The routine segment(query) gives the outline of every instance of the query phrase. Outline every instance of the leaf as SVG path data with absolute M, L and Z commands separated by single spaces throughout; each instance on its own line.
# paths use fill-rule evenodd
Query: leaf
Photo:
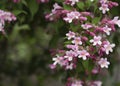
M 27 14 L 25 11 L 21 10 L 14 10 L 12 13 L 16 16 L 22 13 Z
M 92 23 L 94 24 L 98 24 L 100 20 L 100 17 L 95 17 L 94 19 L 93 17 Z
M 25 24 L 20 26 L 17 24 L 15 24 L 14 28 L 10 37 L 10 41 L 16 40 L 15 39 L 19 33 L 20 30 L 29 30 L 30 29 L 29 25 Z
M 39 4 L 35 1 L 37 0 L 29 0 L 28 5 L 29 9 L 33 18 L 34 14 L 35 15 L 39 8 Z
M 79 9 L 83 10 L 85 5 L 84 4 L 83 2 L 78 2 L 77 5 L 79 8 Z
M 20 1 L 26 6 L 28 6 L 27 2 L 24 0 Z
M 67 10 L 71 10 L 73 8 L 69 5 L 63 4 L 63 8 Z

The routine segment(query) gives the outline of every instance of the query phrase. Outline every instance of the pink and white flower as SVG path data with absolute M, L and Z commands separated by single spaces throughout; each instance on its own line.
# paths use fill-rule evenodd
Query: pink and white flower
M 108 35 L 110 35 L 110 31 L 113 29 L 109 28 L 107 25 L 101 29 Z
M 62 7 L 57 4 L 56 2 L 53 6 L 54 8 L 53 10 L 52 8 L 52 13 L 55 14 L 57 9 L 62 9 Z
M 94 84 L 97 86 L 102 86 L 102 82 L 100 81 L 94 81 Z
M 110 62 L 107 61 L 107 58 L 101 58 L 98 62 L 98 63 L 101 67 L 102 68 L 108 68 L 108 65 L 110 65 Z
M 68 0 L 71 2 L 71 6 L 75 5 L 75 3 L 79 2 L 79 0 Z
M 75 33 L 71 31 L 68 31 L 70 32 L 65 35 L 68 37 L 68 41 L 69 40 L 75 37 Z
M 69 49 L 75 50 L 74 51 L 78 50 L 79 46 L 77 45 L 67 45 L 65 46 Z
M 57 56 L 52 59 L 54 61 L 53 65 L 57 65 L 58 64 L 62 65 L 63 63 L 63 59 L 65 58 L 58 56 L 60 55 L 55 55 Z
M 74 68 L 74 64 L 72 63 L 68 64 L 66 66 L 67 71 L 68 69 L 72 70 Z
M 70 85 L 72 86 L 83 86 L 81 81 L 77 80 Z
M 82 58 L 84 60 L 88 59 L 87 58 L 88 55 L 89 57 L 89 53 L 85 50 L 80 50 L 82 51 L 78 51 L 78 55 L 79 53 L 78 58 Z
M 67 61 L 72 61 L 73 59 L 73 57 L 77 56 L 75 52 L 71 50 L 70 51 L 66 51 L 66 55 L 63 57 L 69 60 Z
M 109 11 L 108 5 L 106 4 L 102 4 L 102 6 L 98 9 L 101 10 L 104 15 L 107 11 Z
M 117 27 L 120 27 L 120 21 L 118 16 L 114 17 L 114 19 L 110 22 L 119 26 Z
M 111 49 L 115 47 L 115 44 L 110 44 L 110 42 L 108 40 L 107 43 L 103 45 L 104 50 L 108 56 L 109 52 L 113 52 L 113 49 Z
M 88 24 L 82 24 L 81 27 L 86 30 L 89 30 L 87 29 L 92 28 L 92 25 Z
M 98 44 L 99 45 L 103 44 L 102 43 L 101 40 L 101 36 L 94 36 L 94 38 L 90 40 L 91 44 L 92 42 L 94 46 Z
M 71 11 L 73 12 L 67 13 L 67 16 L 63 18 L 66 22 L 70 23 L 74 20 L 72 19 L 78 19 L 81 14 L 80 13 L 76 11 Z
M 80 37 L 75 37 L 73 41 L 72 42 L 73 44 L 78 45 L 82 45 L 82 42 Z

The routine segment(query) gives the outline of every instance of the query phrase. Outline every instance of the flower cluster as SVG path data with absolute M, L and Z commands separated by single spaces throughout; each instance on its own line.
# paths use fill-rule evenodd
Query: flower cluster
M 104 14 L 110 10 L 110 8 L 112 8 L 114 6 L 118 6 L 118 3 L 106 0 L 99 0 L 101 5 L 102 6 L 98 9 L 101 10 L 103 14 Z
M 65 0 L 64 4 L 65 3 L 66 4 L 70 4 L 72 6 L 76 4 L 76 3 L 80 1 L 78 0 Z
M 56 20 L 60 18 L 61 18 L 65 21 L 69 23 L 76 22 L 83 22 L 87 20 L 87 16 L 91 16 L 90 13 L 91 12 L 79 12 L 75 10 L 70 11 L 72 10 L 66 10 L 60 6 L 56 3 L 53 5 L 54 9 L 53 8 L 51 13 L 46 15 L 46 19 L 47 19 L 51 21 Z
M 55 21 L 60 18 L 67 23 L 70 24 L 72 23 L 75 26 L 68 29 L 70 29 L 68 33 L 66 33 L 66 37 L 65 48 L 61 54 L 61 52 L 56 54 L 56 55 L 53 59 L 54 62 L 53 63 L 51 66 L 52 70 L 53 69 L 57 67 L 58 64 L 66 70 L 72 70 L 77 68 L 79 61 L 92 61 L 94 64 L 93 70 L 89 71 L 95 74 L 99 72 L 98 70 L 102 68 L 109 68 L 107 67 L 111 64 L 110 63 L 108 60 L 107 55 L 109 55 L 112 51 L 113 53 L 113 48 L 116 46 L 108 40 L 108 36 L 112 34 L 110 33 L 115 31 L 115 26 L 116 26 L 120 27 L 120 21 L 118 16 L 117 16 L 112 19 L 108 16 L 105 16 L 107 11 L 114 6 L 118 6 L 119 5 L 115 2 L 110 1 L 106 0 L 98 0 L 98 5 L 100 5 L 99 10 L 96 12 L 101 12 L 102 10 L 103 16 L 99 18 L 95 16 L 97 16 L 94 12 L 82 11 L 84 12 L 79 12 L 77 6 L 76 8 L 76 3 L 82 2 L 83 1 L 75 0 L 65 0 L 64 4 L 70 5 L 74 9 L 68 10 L 64 9 L 64 7 L 60 6 L 56 3 L 53 6 L 54 8 L 51 13 L 46 15 L 46 19 L 48 19 L 52 21 Z M 66 86 L 83 86 L 84 82 L 82 81 L 75 80 L 72 84 Z M 101 86 L 102 83 L 98 81 L 94 81 L 92 82 L 88 82 L 86 86 Z M 74 27 L 75 27 L 78 26 L 77 28 L 78 29 L 74 31 Z M 99 20 L 94 22 L 94 19 L 96 18 Z M 91 0 L 91 2 L 94 2 L 94 0 Z M 86 1 L 84 3 L 88 1 L 86 0 Z
M 16 18 L 12 13 L 1 10 L 0 11 L 0 31 L 4 32 L 4 28 L 6 20 L 8 22 L 15 21 L 16 19 Z
M 102 86 L 102 82 L 100 81 L 89 81 L 83 82 L 85 81 L 78 80 L 74 78 L 68 78 L 68 80 L 66 86 Z

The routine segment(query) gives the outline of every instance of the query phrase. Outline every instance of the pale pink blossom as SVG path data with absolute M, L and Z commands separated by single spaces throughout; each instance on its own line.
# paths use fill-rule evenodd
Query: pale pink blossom
M 70 49 L 74 50 L 78 50 L 78 45 L 66 45 L 67 48 Z
M 78 45 L 82 45 L 82 42 L 80 37 L 75 37 L 73 41 L 72 42 L 73 44 Z
M 110 44 L 110 42 L 108 40 L 107 43 L 103 45 L 104 50 L 108 56 L 109 52 L 113 52 L 113 49 L 111 49 L 115 47 L 115 44 Z
M 119 26 L 117 27 L 120 27 L 120 21 L 118 16 L 114 17 L 114 19 L 110 22 Z
M 88 55 L 89 57 L 89 53 L 85 50 L 80 50 L 82 51 L 78 51 L 79 56 L 78 57 L 78 58 L 82 58 L 84 60 L 88 59 L 87 58 Z
M 110 62 L 107 61 L 107 58 L 101 58 L 98 62 L 98 63 L 101 67 L 102 68 L 108 68 L 108 65 L 110 65 Z
M 92 42 L 94 46 L 98 44 L 99 45 L 103 44 L 102 43 L 101 40 L 101 36 L 94 36 L 94 38 L 90 40 L 91 44 Z
M 72 86 L 83 86 L 81 81 L 77 80 L 70 85 Z
M 1 10 L 0 11 L 0 32 L 1 30 L 4 34 L 4 30 L 5 22 L 9 22 L 17 20 L 16 19 L 16 18 L 12 13 Z
M 0 31 L 3 31 L 4 30 L 4 26 L 1 22 L 0 24 Z
M 79 0 L 68 0 L 71 2 L 71 6 L 75 5 L 75 3 L 79 2 Z
M 89 30 L 87 29 L 92 28 L 92 25 L 88 24 L 82 24 L 81 27 L 86 30 Z
M 62 65 L 63 63 L 62 64 L 63 60 L 63 57 L 60 57 L 59 55 L 55 55 L 57 56 L 52 59 L 54 61 L 53 65 L 57 65 L 58 64 Z
M 67 13 L 67 16 L 63 18 L 66 22 L 70 23 L 74 20 L 72 19 L 78 19 L 80 15 L 80 13 L 76 11 L 71 11 L 73 12 Z
M 71 31 L 68 31 L 70 32 L 65 35 L 68 37 L 68 41 L 69 40 L 75 37 L 75 33 Z
M 67 61 L 72 61 L 74 56 L 76 56 L 76 53 L 74 51 L 70 50 L 71 51 L 66 51 L 66 55 L 63 57 L 69 60 Z
M 100 81 L 94 81 L 94 84 L 97 86 L 102 86 L 102 82 Z
M 110 31 L 113 29 L 109 28 L 107 25 L 101 29 L 108 35 L 110 35 Z
M 62 9 L 62 7 L 57 4 L 56 2 L 53 6 L 54 8 L 53 10 L 52 8 L 52 13 L 55 14 L 57 9 Z
M 74 64 L 72 63 L 68 64 L 66 66 L 67 71 L 68 69 L 72 70 L 74 68 Z
M 100 3 L 103 4 L 107 3 L 109 1 L 107 0 L 100 0 Z
M 102 4 L 102 6 L 98 9 L 101 10 L 104 15 L 107 11 L 109 11 L 108 5 L 106 4 Z

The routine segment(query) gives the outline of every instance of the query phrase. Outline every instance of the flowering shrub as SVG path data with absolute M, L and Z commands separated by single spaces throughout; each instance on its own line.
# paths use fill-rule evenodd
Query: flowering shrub
M 4 34 L 5 33 L 4 30 L 6 20 L 8 22 L 15 21 L 16 19 L 16 18 L 12 13 L 1 10 L 0 11 L 0 32 L 1 30 Z
M 75 72 L 74 76 L 71 77 L 73 78 L 68 78 L 68 82 L 67 82 L 66 86 L 102 86 L 102 82 L 100 81 L 94 81 L 87 80 L 88 78 L 84 76 L 85 77 L 80 77 L 81 72 L 84 72 L 85 75 L 89 76 L 93 74 L 97 74 L 100 72 L 101 68 L 108 68 L 110 64 L 108 56 L 112 51 L 113 53 L 113 49 L 115 46 L 115 44 L 110 42 L 108 37 L 112 34 L 112 32 L 116 31 L 115 27 L 117 26 L 120 27 L 120 21 L 118 16 L 111 18 L 110 13 L 110 9 L 116 6 L 118 6 L 118 3 L 107 0 L 88 0 L 84 1 L 78 0 L 65 0 L 62 4 L 64 5 L 62 6 L 61 6 L 56 3 L 52 6 L 55 8 L 53 8 L 51 13 L 46 15 L 46 19 L 50 20 L 51 21 L 56 21 L 61 18 L 64 21 L 68 24 L 69 31 L 70 32 L 66 33 L 65 42 L 65 48 L 56 53 L 56 57 L 53 57 L 53 63 L 50 67 L 53 69 L 57 68 L 58 65 L 64 69 L 66 71 L 73 71 Z

